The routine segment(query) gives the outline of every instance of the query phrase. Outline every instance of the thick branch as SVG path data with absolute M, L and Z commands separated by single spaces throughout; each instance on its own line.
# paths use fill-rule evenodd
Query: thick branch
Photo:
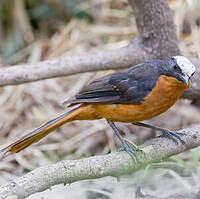
M 176 55 L 180 54 L 177 37 L 176 35 L 174 23 L 172 13 L 169 7 L 167 0 L 161 0 L 157 1 L 153 0 L 129 0 L 130 5 L 131 5 L 135 15 L 136 19 L 137 26 L 141 39 L 142 49 L 149 54 L 151 54 L 152 59 L 164 59 Z
M 141 150 L 145 151 L 146 155 L 138 154 L 140 158 L 140 162 L 136 164 L 126 152 L 112 153 L 108 155 L 100 156 L 96 156 L 88 158 L 77 160 L 66 160 L 50 166 L 46 166 L 33 170 L 33 171 L 2 186 L 0 186 L 0 198 L 5 198 L 9 196 L 16 196 L 20 198 L 24 198 L 37 192 L 43 191 L 49 188 L 54 185 L 62 183 L 71 183 L 82 180 L 98 178 L 106 176 L 118 176 L 126 174 L 148 164 L 152 162 L 156 162 L 172 155 L 177 154 L 189 149 L 196 147 L 200 145 L 200 125 L 196 126 L 179 131 L 186 134 L 181 137 L 186 144 L 176 144 L 172 141 L 167 138 L 161 137 L 152 139 L 141 146 Z

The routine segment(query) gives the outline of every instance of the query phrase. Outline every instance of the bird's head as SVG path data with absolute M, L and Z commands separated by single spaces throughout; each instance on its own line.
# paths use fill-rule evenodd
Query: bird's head
M 178 80 L 185 83 L 185 84 L 189 85 L 191 76 L 193 76 L 195 72 L 195 67 L 191 62 L 190 60 L 183 56 L 174 56 L 167 60 L 166 64 L 163 69 L 164 69 L 164 75 L 166 75 L 174 77 Z

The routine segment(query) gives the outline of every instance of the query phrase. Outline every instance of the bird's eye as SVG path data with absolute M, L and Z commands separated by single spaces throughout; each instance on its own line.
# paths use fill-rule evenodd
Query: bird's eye
M 178 66 L 176 65 L 174 65 L 174 69 L 177 70 L 178 68 Z

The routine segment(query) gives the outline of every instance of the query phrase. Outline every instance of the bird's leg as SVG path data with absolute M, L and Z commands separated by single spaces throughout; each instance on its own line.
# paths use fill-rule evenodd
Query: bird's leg
M 137 153 L 136 153 L 137 151 L 142 152 L 140 151 L 144 152 L 142 150 L 138 148 L 134 145 L 132 146 L 134 147 L 130 147 L 127 142 L 121 135 L 119 130 L 114 123 L 107 120 L 108 124 L 110 125 L 113 130 L 115 134 L 118 138 L 122 144 L 124 148 L 124 150 L 135 160 L 133 161 L 138 161 Z
M 171 140 L 177 144 L 178 144 L 178 140 L 179 141 L 184 144 L 185 144 L 184 140 L 182 140 L 181 135 L 184 135 L 184 133 L 179 133 L 175 131 L 171 131 L 167 129 L 152 125 L 139 122 L 135 122 L 137 123 L 131 123 L 135 125 L 144 127 L 149 128 L 160 131 L 161 133 L 162 131 L 163 136 L 165 136 L 171 139 Z

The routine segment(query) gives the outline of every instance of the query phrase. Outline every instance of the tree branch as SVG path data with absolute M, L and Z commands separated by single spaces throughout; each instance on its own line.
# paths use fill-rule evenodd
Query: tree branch
M 96 156 L 88 158 L 77 160 L 65 160 L 53 165 L 41 167 L 36 169 L 31 172 L 8 183 L 4 185 L 0 186 L 0 198 L 5 198 L 11 196 L 16 196 L 19 198 L 25 198 L 37 192 L 43 191 L 49 188 L 54 185 L 63 183 L 68 184 L 81 180 L 98 178 L 106 176 L 113 176 L 115 177 L 126 174 L 130 172 L 138 169 L 150 163 L 159 161 L 170 156 L 174 155 L 198 146 L 200 145 L 200 125 L 196 126 L 179 131 L 179 132 L 183 133 L 182 138 L 185 144 L 179 143 L 178 145 L 169 139 L 164 137 L 160 137 L 150 140 L 144 144 L 140 148 L 146 153 L 146 157 L 138 152 L 140 158 L 140 162 L 136 163 L 131 158 L 126 152 L 120 152 L 112 153 L 108 155 L 100 156 Z
M 66 56 L 66 55 L 49 60 L 32 64 L 28 64 L 18 65 L 10 67 L 4 67 L 0 69 L 0 86 L 13 85 L 45 79 L 56 77 L 60 77 L 80 73 L 101 70 L 122 68 L 129 67 L 143 61 L 151 58 L 139 47 L 137 38 L 131 44 L 123 48 L 107 51 L 100 51 L 95 53 L 93 52 L 87 54 L 83 54 L 75 56 Z
M 168 4 L 168 0 L 161 0 L 157 1 L 153 0 L 129 0 L 129 3 L 134 11 L 137 26 L 141 40 L 141 48 L 146 52 L 151 55 L 151 59 L 164 59 L 176 55 L 180 54 L 178 45 L 178 41 L 175 30 L 175 25 L 173 20 L 173 16 Z

